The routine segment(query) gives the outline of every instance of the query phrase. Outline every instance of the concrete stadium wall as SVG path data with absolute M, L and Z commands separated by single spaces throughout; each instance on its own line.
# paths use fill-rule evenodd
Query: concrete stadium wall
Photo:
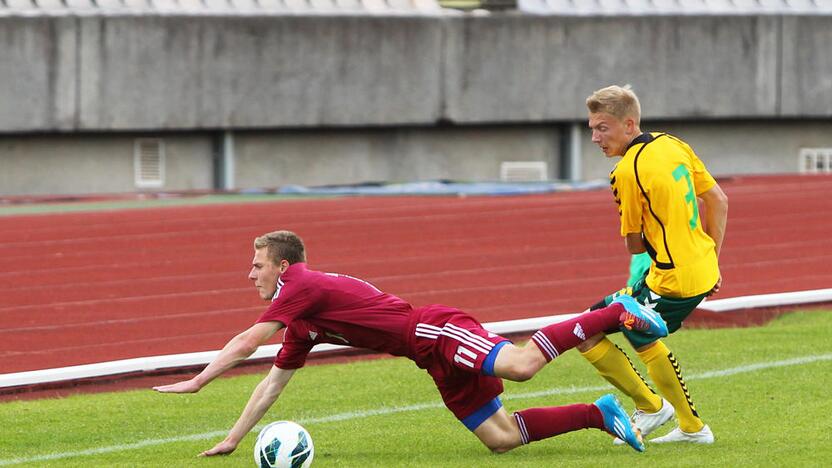
M 134 141 L 139 135 L 30 135 L 0 138 L 0 195 L 28 195 L 114 193 L 140 191 L 134 183 Z M 155 190 L 179 190 L 210 189 L 213 185 L 212 158 L 212 144 L 210 136 L 164 135 L 165 149 L 165 180 L 163 186 Z
M 832 16 L 796 16 L 783 18 L 783 28 L 781 44 L 783 51 L 780 77 L 782 92 L 782 115 L 800 117 L 809 116 L 828 117 L 832 116 L 832 47 Z
M 93 193 L 135 191 L 132 166 L 133 140 L 141 135 L 166 139 L 167 177 L 162 191 L 214 188 L 213 140 L 225 130 L 235 133 L 235 188 L 439 179 L 492 180 L 498 177 L 499 161 L 540 159 L 549 163 L 551 178 L 564 178 L 562 130 L 574 124 L 585 125 L 584 97 L 596 88 L 613 83 L 630 83 L 641 96 L 645 119 L 690 141 L 715 174 L 796 172 L 799 147 L 832 147 L 832 16 L 704 16 L 548 17 L 496 13 L 490 16 L 82 16 L 0 17 L 0 194 Z M 583 130 L 580 178 L 605 178 L 610 164 L 601 157 Z
M 444 179 L 471 181 L 499 180 L 501 161 L 546 161 L 549 169 L 549 177 L 554 178 L 559 172 L 559 149 L 561 142 L 557 130 L 550 126 L 528 127 L 416 128 L 311 131 L 303 132 L 243 132 L 235 135 L 236 182 L 239 187 L 274 187 L 294 184 L 309 185 L 347 184 L 369 182 L 402 182 Z
M 475 181 L 497 180 L 501 161 L 546 161 L 550 178 L 564 178 L 566 174 L 560 165 L 565 142 L 561 128 L 555 125 L 384 128 L 259 131 L 241 131 L 234 134 L 235 169 L 233 175 L 236 188 L 270 188 L 294 184 L 311 186 L 385 181 L 396 182 L 445 179 Z M 150 133 L 122 135 L 95 134 L 6 136 L 0 138 L 0 195 L 35 195 L 130 192 L 143 190 L 135 187 L 133 159 L 134 143 L 137 138 L 159 138 L 165 142 L 165 184 L 159 190 L 205 190 L 214 188 L 213 159 L 215 131 L 185 134 Z M 645 121 L 644 130 L 666 131 L 687 140 L 714 175 L 793 173 L 798 171 L 798 156 L 801 148 L 832 148 L 832 120 L 790 121 L 727 121 L 721 122 Z M 617 159 L 607 159 L 591 141 L 589 131 L 582 129 L 580 140 L 581 168 L 579 178 L 583 180 L 605 179 Z
M 558 178 L 561 139 L 557 129 L 550 125 L 516 127 L 418 128 L 239 132 L 234 135 L 235 168 L 233 178 L 237 188 L 271 188 L 288 185 L 323 185 L 389 181 L 402 182 L 445 179 L 475 181 L 499 180 L 501 161 L 545 161 L 549 169 L 548 178 Z M 214 188 L 213 157 L 215 134 L 204 132 L 191 134 L 71 135 L 40 135 L 0 137 L 0 195 L 92 194 L 143 191 L 208 190 Z M 165 181 L 161 187 L 150 189 L 137 188 L 134 181 L 134 143 L 137 138 L 161 139 L 165 149 Z
M 109 17 L 0 18 L 0 37 L 8 38 L 0 50 L 0 68 L 7 84 L 0 87 L 0 131 L 116 130 L 293 127 L 328 125 L 403 124 L 434 122 L 439 118 L 442 22 L 426 17 L 298 17 L 294 16 L 238 17 L 131 16 Z
M 447 81 L 448 119 L 455 121 L 506 120 L 511 121 L 584 119 L 586 113 L 583 99 L 597 89 L 610 84 L 632 84 L 641 97 L 646 118 L 693 118 L 700 119 L 743 116 L 776 117 L 778 88 L 778 17 L 541 17 L 499 16 L 490 18 L 466 18 L 450 37 Z
M 643 99 L 646 118 L 669 119 L 775 118 L 782 116 L 832 116 L 832 53 L 827 45 L 832 37 L 832 16 L 661 16 L 547 17 L 496 13 L 490 16 L 455 15 L 419 16 L 57 16 L 0 18 L 0 70 L 5 78 L 0 90 L 0 132 L 176 130 L 394 125 L 432 125 L 442 120 L 463 123 L 504 122 L 530 123 L 584 118 L 583 98 L 593 90 L 609 83 L 632 83 Z
M 67 17 L 35 17 L 25 18 L 1 17 L 0 24 L 0 76 L 0 132 L 27 131 L 49 131 L 63 128 L 72 129 L 77 127 L 75 93 L 78 76 L 78 65 L 77 20 Z

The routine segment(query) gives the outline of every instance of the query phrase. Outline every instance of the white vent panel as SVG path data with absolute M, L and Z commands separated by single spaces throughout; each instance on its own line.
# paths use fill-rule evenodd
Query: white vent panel
M 500 180 L 506 182 L 535 182 L 547 180 L 548 170 L 547 163 L 543 161 L 505 161 L 500 163 Z
M 832 173 L 832 148 L 801 148 L 799 155 L 799 169 L 800 173 L 805 173 L 809 174 L 818 173 Z
M 134 174 L 135 186 L 138 188 L 159 188 L 164 185 L 165 167 L 165 161 L 164 142 L 160 139 L 140 139 L 135 141 L 134 146 Z

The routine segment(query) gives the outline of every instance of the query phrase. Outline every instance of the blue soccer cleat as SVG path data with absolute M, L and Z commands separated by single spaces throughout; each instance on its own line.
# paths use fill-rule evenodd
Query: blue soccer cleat
M 601 411 L 603 418 L 606 430 L 620 439 L 624 441 L 637 451 L 643 452 L 645 449 L 640 432 L 634 426 L 625 412 L 617 397 L 611 394 L 606 394 L 597 400 L 594 404 Z
M 627 329 L 644 332 L 654 336 L 665 337 L 669 334 L 667 325 L 660 315 L 651 309 L 640 304 L 632 297 L 628 295 L 620 295 L 611 302 L 618 303 L 625 307 L 625 312 L 621 314 L 620 320 L 622 325 Z

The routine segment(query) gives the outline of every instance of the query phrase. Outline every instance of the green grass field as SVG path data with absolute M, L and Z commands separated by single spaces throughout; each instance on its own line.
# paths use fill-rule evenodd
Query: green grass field
M 832 312 L 804 312 L 787 315 L 761 328 L 681 331 L 666 341 L 679 359 L 698 410 L 718 438 L 714 446 L 650 445 L 643 454 L 612 445 L 610 437 L 599 431 L 582 431 L 535 443 L 503 455 L 492 455 L 443 407 L 428 375 L 404 359 L 367 360 L 347 364 L 310 366 L 299 372 L 263 422 L 284 419 L 297 420 L 311 432 L 316 449 L 314 466 L 374 467 L 607 466 L 827 466 L 832 458 L 832 399 L 829 395 L 832 382 Z M 248 375 L 218 380 L 195 395 L 164 395 L 145 390 L 0 404 L 0 465 L 81 467 L 94 466 L 254 466 L 251 452 L 255 434 L 250 434 L 233 455 L 216 458 L 194 458 L 197 453 L 214 445 L 234 422 L 260 376 Z M 590 401 L 611 390 L 575 350 L 559 358 L 529 383 L 507 383 L 504 403 L 509 410 Z M 669 424 L 658 433 L 662 434 L 672 428 Z

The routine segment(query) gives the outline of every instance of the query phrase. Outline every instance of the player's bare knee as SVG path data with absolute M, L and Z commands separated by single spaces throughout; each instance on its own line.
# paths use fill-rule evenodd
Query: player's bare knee
M 537 366 L 534 362 L 528 361 L 520 365 L 517 371 L 517 381 L 522 382 L 527 381 L 531 379 L 536 375 L 539 370 L 539 366 Z
M 508 438 L 496 440 L 486 442 L 486 446 L 492 453 L 497 454 L 501 454 L 510 451 L 518 445 L 516 443 Z
M 534 344 L 522 348 L 518 347 L 507 347 L 503 348 L 504 352 L 499 355 L 495 371 L 497 376 L 508 380 L 520 382 L 530 380 L 540 369 L 546 365 L 546 359 Z
M 525 382 L 532 379 L 543 367 L 546 363 L 546 361 L 540 362 L 534 359 L 529 359 L 522 362 L 517 368 L 516 382 Z
M 491 452 L 494 454 L 500 454 L 505 453 L 511 450 L 513 447 L 502 446 L 498 446 L 496 447 L 490 447 Z
M 522 366 L 521 373 L 524 380 L 529 380 L 535 376 L 543 368 L 547 365 L 548 361 L 540 351 L 535 347 L 533 352 L 527 352 Z
M 540 367 L 533 360 L 523 359 L 514 363 L 507 369 L 507 373 L 504 377 L 511 381 L 522 382 L 528 381 L 536 375 Z

